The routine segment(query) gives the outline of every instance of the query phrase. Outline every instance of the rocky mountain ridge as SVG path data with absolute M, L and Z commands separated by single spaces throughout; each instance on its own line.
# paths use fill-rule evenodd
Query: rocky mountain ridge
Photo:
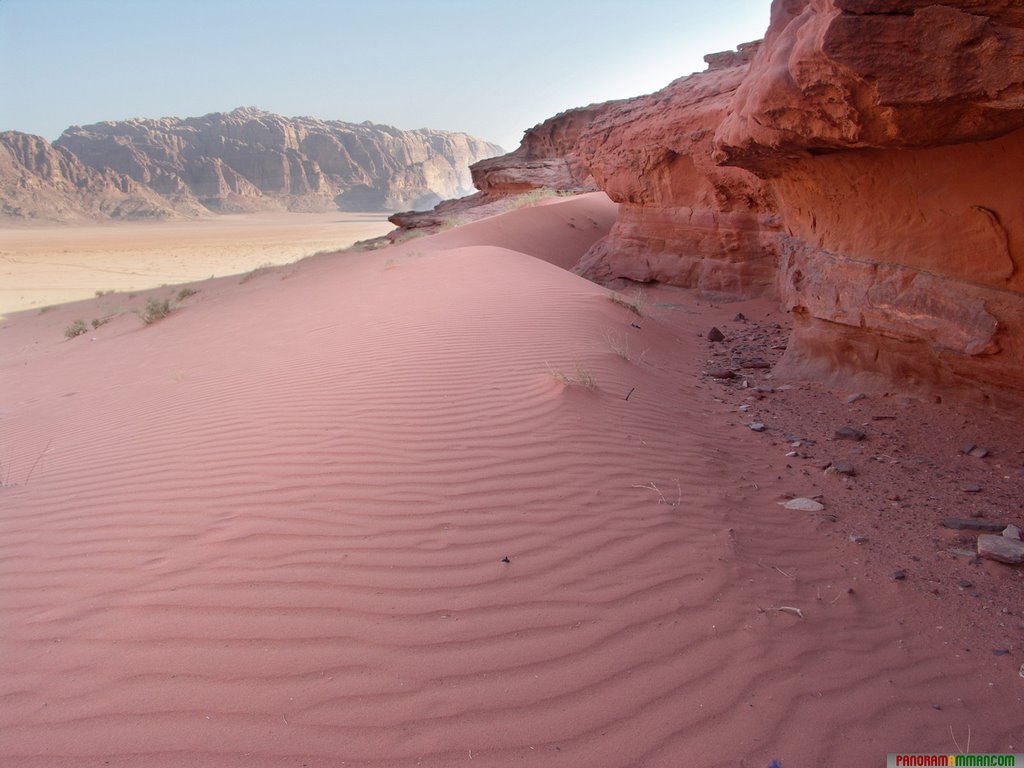
M 357 124 L 306 117 L 287 118 L 254 108 L 240 108 L 228 113 L 215 113 L 193 118 L 134 119 L 69 127 L 51 147 L 44 139 L 9 131 L 0 141 L 0 211 L 9 218 L 59 220 L 101 217 L 130 218 L 185 216 L 270 209 L 380 211 L 430 207 L 444 198 L 463 195 L 472 189 L 469 164 L 501 152 L 501 148 L 465 134 L 423 129 L 408 131 L 367 122 Z

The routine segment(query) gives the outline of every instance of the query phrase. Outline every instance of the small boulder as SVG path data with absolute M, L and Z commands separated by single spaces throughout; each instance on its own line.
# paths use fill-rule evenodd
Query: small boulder
M 856 470 L 851 463 L 844 461 L 834 461 L 831 465 L 830 469 L 838 474 L 851 477 L 856 475 Z
M 841 440 L 861 441 L 867 436 L 864 432 L 851 426 L 844 426 L 835 432 L 835 438 Z
M 977 493 L 982 490 L 981 486 L 975 483 L 968 482 L 960 484 L 960 490 L 967 493 Z
M 765 423 L 758 422 L 754 422 L 747 425 L 750 430 L 757 432 L 761 432 L 765 431 L 766 427 Z
M 977 547 L 979 556 L 985 558 L 1008 564 L 1017 565 L 1024 564 L 1024 542 L 1003 536 L 991 535 L 979 535 Z
M 721 330 L 716 327 L 712 327 L 707 336 L 708 340 L 712 342 L 721 342 L 725 340 L 725 337 Z
M 1021 530 L 1018 526 L 1010 524 L 1003 529 L 1002 534 L 1003 537 L 1019 541 L 1021 540 Z
M 824 505 L 819 502 L 809 498 L 801 497 L 797 497 L 786 502 L 782 505 L 787 509 L 806 512 L 820 512 L 825 509 Z

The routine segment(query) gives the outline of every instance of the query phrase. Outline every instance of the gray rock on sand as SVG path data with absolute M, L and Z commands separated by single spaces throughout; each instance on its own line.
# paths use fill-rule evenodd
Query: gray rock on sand
M 824 505 L 819 502 L 809 498 L 803 497 L 797 497 L 782 504 L 787 509 L 806 512 L 820 512 L 825 509 Z
M 835 438 L 842 440 L 860 441 L 865 439 L 866 435 L 863 431 L 850 426 L 844 426 L 835 432 Z
M 1012 524 L 1005 527 L 1002 532 L 1003 537 L 1019 541 L 1021 540 L 1021 529 L 1017 526 Z
M 1012 565 L 1024 564 L 1024 542 L 1019 540 L 1000 535 L 979 535 L 977 547 L 979 556 L 985 558 Z

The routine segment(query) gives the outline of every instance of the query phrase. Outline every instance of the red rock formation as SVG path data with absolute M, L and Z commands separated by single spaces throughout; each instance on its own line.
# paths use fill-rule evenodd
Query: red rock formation
M 769 33 L 715 138 L 717 159 L 755 172 L 772 185 L 787 232 L 779 268 L 782 299 L 799 319 L 783 368 L 793 374 L 835 377 L 872 373 L 909 383 L 955 389 L 980 399 L 1024 396 L 1024 213 L 1020 190 L 1024 167 L 1024 8 L 1001 0 L 932 4 L 917 0 L 790 0 L 775 3 Z
M 619 219 L 609 236 L 590 251 L 576 269 L 583 274 L 605 280 L 622 277 L 637 281 L 655 281 L 697 288 L 704 293 L 720 296 L 754 296 L 773 292 L 778 234 L 772 193 L 756 176 L 744 170 L 720 167 L 712 160 L 713 133 L 727 113 L 757 47 L 757 43 L 741 46 L 739 51 L 708 55 L 708 71 L 679 79 L 655 94 L 619 103 L 589 124 L 582 133 L 576 149 L 602 189 L 621 205 Z
M 519 147 L 509 154 L 477 162 L 471 168 L 473 184 L 488 197 L 515 194 L 543 188 L 561 191 L 584 192 L 595 191 L 594 179 L 578 154 L 577 143 L 582 132 L 597 119 L 614 110 L 622 102 L 606 102 L 563 112 L 526 131 Z
M 67 129 L 56 144 L 72 151 L 85 163 L 97 169 L 109 167 L 175 201 L 197 202 L 214 211 L 237 211 L 285 207 L 295 210 L 325 210 L 339 207 L 349 210 L 396 210 L 405 207 L 427 208 L 445 197 L 463 194 L 472 186 L 468 168 L 474 161 L 501 152 L 500 148 L 464 134 L 429 130 L 404 131 L 370 123 L 355 124 L 306 118 L 286 118 L 250 108 L 242 108 L 229 113 L 216 113 L 197 118 L 119 121 Z
M 757 176 L 740 169 L 719 167 L 711 158 L 713 135 L 746 71 L 756 44 L 749 44 L 738 51 L 709 55 L 710 71 L 678 80 L 654 95 L 568 110 L 528 130 L 516 152 L 478 162 L 471 168 L 478 195 L 440 204 L 433 212 L 396 214 L 390 219 L 401 228 L 435 230 L 451 220 L 465 220 L 501 212 L 503 198 L 539 188 L 576 192 L 600 188 L 621 206 L 618 220 L 608 236 L 594 246 L 575 270 L 597 280 L 656 281 L 699 288 L 705 293 L 722 296 L 752 296 L 774 292 L 778 233 L 771 193 Z
M 41 137 L 17 132 L 2 132 L 0 136 L 0 218 L 17 220 L 70 221 L 101 217 L 125 219 L 135 218 L 170 217 L 178 215 L 167 201 L 125 175 L 108 170 L 98 171 L 83 164 L 70 151 L 54 147 Z

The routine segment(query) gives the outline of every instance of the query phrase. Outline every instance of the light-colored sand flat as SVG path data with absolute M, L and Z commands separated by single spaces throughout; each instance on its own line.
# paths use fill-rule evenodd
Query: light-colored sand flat
M 599 194 L 523 210 L 378 252 L 320 257 L 240 282 L 215 280 L 166 319 L 145 328 L 130 313 L 66 342 L 61 329 L 90 303 L 12 316 L 0 329 L 0 455 L 8 485 L 0 490 L 0 754 L 9 766 L 513 766 L 740 766 L 879 765 L 889 750 L 950 750 L 972 725 L 974 744 L 1002 746 L 1018 737 L 1019 680 L 991 675 L 978 657 L 956 651 L 957 628 L 937 628 L 928 605 L 884 579 L 863 578 L 854 546 L 837 551 L 798 513 L 776 503 L 796 485 L 780 453 L 748 430 L 697 371 L 707 324 L 739 311 L 756 318 L 772 312 L 763 302 L 700 310 L 685 291 L 651 291 L 642 317 L 610 299 L 608 291 L 550 264 L 577 256 L 608 227 L 615 209 Z
M 9 228 L 0 229 L 0 314 L 52 305 L 91 297 L 98 291 L 133 291 L 245 272 L 269 264 L 285 264 L 320 251 L 344 248 L 359 240 L 380 236 L 393 229 L 385 214 L 272 212 L 218 216 L 203 220 Z

